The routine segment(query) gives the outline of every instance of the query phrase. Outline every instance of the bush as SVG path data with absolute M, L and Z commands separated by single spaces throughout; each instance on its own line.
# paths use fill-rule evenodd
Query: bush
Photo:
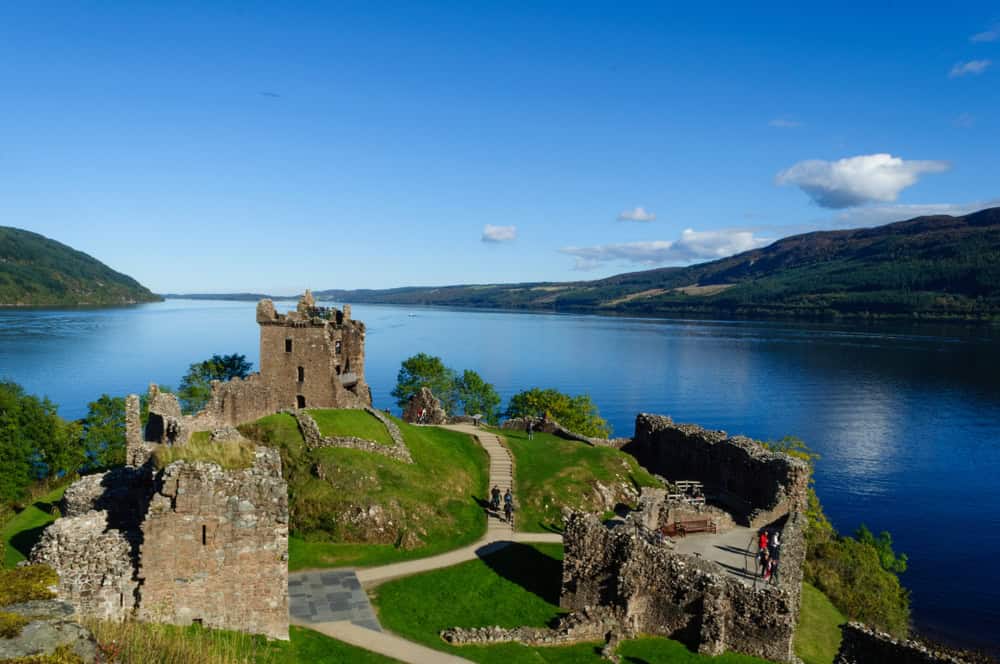
M 0 570 L 0 607 L 32 600 L 45 600 L 54 598 L 54 594 L 49 588 L 58 584 L 58 576 L 52 568 L 45 565 L 30 565 L 8 570 Z
M 0 638 L 15 638 L 20 634 L 23 627 L 27 625 L 30 621 L 22 616 L 16 614 L 0 611 Z
M 522 417 L 539 417 L 545 414 L 570 431 L 587 436 L 606 438 L 610 433 L 610 426 L 600 415 L 596 406 L 588 395 L 569 396 L 554 389 L 533 388 L 519 393 L 511 397 L 506 413 L 507 418 Z
M 411 397 L 418 393 L 422 387 L 428 387 L 441 402 L 446 412 L 453 412 L 455 405 L 455 385 L 457 378 L 454 371 L 445 366 L 441 358 L 423 353 L 419 353 L 403 361 L 397 376 L 397 383 L 391 393 L 400 409 L 405 409 Z

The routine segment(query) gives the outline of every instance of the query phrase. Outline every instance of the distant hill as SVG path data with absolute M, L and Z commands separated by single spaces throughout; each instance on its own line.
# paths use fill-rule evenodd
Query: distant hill
M 784 238 L 768 246 L 706 263 L 622 274 L 599 280 L 557 283 L 543 282 L 512 284 L 317 292 L 316 296 L 354 302 L 608 312 L 627 314 L 699 314 L 729 317 L 818 317 L 827 316 L 904 317 L 938 319 L 1000 319 L 1000 208 L 991 208 L 964 216 L 926 216 L 873 228 L 815 232 Z
M 591 281 L 413 287 L 378 290 L 328 290 L 314 292 L 317 297 L 345 302 L 451 306 L 654 315 L 701 315 L 727 317 L 897 317 L 939 319 L 1000 320 L 1000 207 L 961 216 L 927 216 L 872 228 L 815 232 L 783 238 L 768 246 L 707 263 L 634 272 Z
M 11 227 L 0 227 L 0 306 L 46 306 L 117 305 L 156 301 L 161 299 L 132 278 L 117 272 L 90 256 L 39 234 Z

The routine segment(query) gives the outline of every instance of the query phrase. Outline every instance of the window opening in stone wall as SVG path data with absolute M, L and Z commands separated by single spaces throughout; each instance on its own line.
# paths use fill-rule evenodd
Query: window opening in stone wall
M 202 543 L 203 545 L 207 545 L 207 527 L 206 525 L 202 525 Z
M 339 340 L 335 341 L 335 353 L 340 355 L 341 351 L 341 342 L 342 341 Z
M 124 593 L 120 593 L 120 607 L 124 607 Z
M 304 368 L 305 367 L 299 366 L 297 370 L 297 378 L 299 382 L 304 382 Z
M 303 395 L 297 395 L 296 399 L 298 408 L 301 409 L 306 407 L 306 403 L 305 398 Z
M 291 353 L 292 351 L 292 339 L 286 337 L 285 342 L 285 352 L 287 353 Z
M 192 624 L 195 624 L 199 626 L 203 626 L 203 619 L 201 618 L 196 618 L 192 620 Z
M 338 364 L 335 368 L 336 374 L 339 376 L 341 373 L 341 368 Z

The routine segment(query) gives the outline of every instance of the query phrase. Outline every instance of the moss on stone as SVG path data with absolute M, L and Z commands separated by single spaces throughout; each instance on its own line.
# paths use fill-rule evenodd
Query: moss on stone
M 45 600 L 54 598 L 54 594 L 49 588 L 58 584 L 58 576 L 52 568 L 46 565 L 30 565 L 9 570 L 0 570 L 0 607 L 32 600 Z
M 14 638 L 20 635 L 21 631 L 30 621 L 22 616 L 12 613 L 0 611 L 0 638 Z
M 85 664 L 83 659 L 73 651 L 69 645 L 63 645 L 51 653 L 47 654 L 8 659 L 4 660 L 5 664 Z

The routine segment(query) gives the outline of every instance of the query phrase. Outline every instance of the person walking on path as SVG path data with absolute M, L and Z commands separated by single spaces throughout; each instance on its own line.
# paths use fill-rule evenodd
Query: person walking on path
M 780 531 L 774 530 L 769 537 L 768 545 L 770 558 L 776 561 L 780 556 L 780 539 L 779 537 Z
M 513 497 L 510 489 L 508 489 L 504 495 L 504 512 L 507 522 L 512 524 L 512 516 L 514 508 L 513 503 Z
M 491 499 L 490 506 L 493 511 L 498 515 L 500 510 L 500 505 L 501 493 L 497 485 L 494 485 L 491 491 Z
M 527 424 L 527 428 L 526 428 L 528 440 L 532 440 L 533 438 L 533 421 L 529 419 L 528 423 Z
M 768 547 L 768 535 L 766 530 L 761 530 L 759 537 L 759 550 L 766 550 Z

